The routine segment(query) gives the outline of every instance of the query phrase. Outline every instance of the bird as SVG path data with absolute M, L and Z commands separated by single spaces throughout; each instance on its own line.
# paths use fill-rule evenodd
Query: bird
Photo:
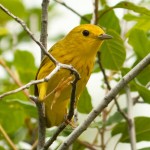
M 113 38 L 104 32 L 102 28 L 96 25 L 90 24 L 83 24 L 74 28 L 62 39 L 57 42 L 52 46 L 48 52 L 58 61 L 61 63 L 66 64 L 72 65 L 78 72 L 82 78 L 77 82 L 76 95 L 76 104 L 81 94 L 84 89 L 93 69 L 95 60 L 96 59 L 96 55 L 100 48 L 104 40 Z M 60 125 L 61 123 L 65 121 L 65 116 L 66 118 L 71 92 L 71 88 L 72 90 L 71 84 L 74 79 L 74 75 L 70 73 L 70 71 L 66 69 L 61 69 L 47 82 L 45 82 L 35 85 L 35 95 L 38 96 L 40 102 L 44 103 L 44 111 L 46 123 L 47 128 Z M 42 79 L 52 72 L 56 65 L 46 56 L 44 56 L 36 75 L 36 80 Z

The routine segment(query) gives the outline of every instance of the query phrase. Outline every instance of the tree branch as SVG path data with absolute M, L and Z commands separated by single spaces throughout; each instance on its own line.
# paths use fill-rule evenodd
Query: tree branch
M 76 85 L 78 81 L 80 78 L 80 77 L 76 78 L 75 78 L 72 84 L 72 88 L 70 101 L 70 105 L 68 114 L 66 118 L 66 119 L 70 121 L 72 118 L 74 114 L 74 111 L 75 107 L 74 109 L 76 98 Z M 62 132 L 64 128 L 68 125 L 68 122 L 63 122 L 57 129 L 57 130 L 53 135 L 45 144 L 43 150 L 47 150 L 52 143 L 57 139 L 57 137 L 60 133 L 61 132 Z
M 136 138 L 135 127 L 133 113 L 133 101 L 131 97 L 131 94 L 129 86 L 127 86 L 125 87 L 127 99 L 127 108 L 128 112 L 127 110 L 128 114 L 128 127 L 130 139 L 131 147 L 132 150 L 136 150 Z
M 1 4 L 0 5 L 0 9 L 2 10 L 8 15 L 20 24 L 23 28 L 28 34 L 34 42 L 36 42 L 42 50 L 44 54 L 48 56 L 52 62 L 56 65 L 58 64 L 58 62 L 51 54 L 47 52 L 46 48 L 42 45 L 42 43 L 35 38 L 33 34 L 27 26 L 24 21 L 19 18 L 13 14 Z
M 5 60 L 1 58 L 0 59 L 0 63 L 3 67 L 8 73 L 12 78 L 16 84 L 20 87 L 23 86 L 21 82 L 14 74 L 14 72 L 12 72 L 12 71 L 6 64 Z M 23 90 L 24 95 L 28 98 L 29 96 L 29 94 L 27 90 Z
M 79 135 L 86 130 L 86 129 L 90 124 L 96 117 L 100 113 L 101 113 L 104 108 L 107 107 L 107 106 L 120 91 L 122 89 L 134 78 L 147 66 L 150 64 L 150 54 L 149 54 L 138 64 L 129 72 L 124 76 L 114 88 L 110 91 L 109 92 L 102 100 L 100 104 L 94 109 L 90 112 L 86 120 L 75 129 L 67 138 L 61 145 L 58 149 L 59 150 L 66 150 L 70 144 L 71 144 L 77 139 Z
M 42 19 L 41 24 L 41 30 L 40 41 L 47 51 L 47 43 L 48 29 L 48 12 L 49 0 L 43 0 L 42 5 L 42 12 L 41 21 Z M 41 61 L 42 59 L 44 54 L 42 50 L 41 51 Z
M 0 131 L 1 133 L 4 137 L 12 149 L 13 150 L 17 150 L 16 146 L 15 145 L 11 140 L 3 128 L 1 124 L 0 125 Z
M 45 142 L 45 138 L 46 128 L 45 119 L 44 108 L 44 104 L 40 102 L 38 98 L 34 97 L 32 97 L 32 98 L 36 104 L 36 105 L 38 112 L 38 139 L 37 150 L 39 150 L 44 146 Z M 48 28 L 48 12 L 49 0 L 43 0 L 42 3 L 42 8 L 41 25 L 41 30 L 40 41 L 44 47 L 47 53 L 47 44 Z M 44 54 L 44 52 L 41 47 L 41 59 L 42 61 Z
M 93 0 L 93 3 L 94 9 L 91 21 L 91 24 L 93 24 L 97 25 L 98 23 L 98 8 L 99 0 Z
M 89 20 L 85 17 L 81 15 L 73 9 L 67 5 L 63 2 L 57 1 L 59 0 L 53 0 L 56 2 L 62 5 L 71 11 L 85 21 L 85 22 L 90 23 L 90 20 Z

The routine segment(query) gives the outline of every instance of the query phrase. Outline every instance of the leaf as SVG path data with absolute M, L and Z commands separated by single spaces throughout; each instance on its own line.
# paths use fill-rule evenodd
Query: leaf
M 79 99 L 78 103 L 78 107 L 77 108 L 80 113 L 85 113 L 86 114 L 90 112 L 92 110 L 91 97 L 88 92 L 87 88 L 85 88 Z
M 15 51 L 14 60 L 14 65 L 17 69 L 19 73 L 19 75 L 22 81 L 26 83 L 26 82 L 30 82 L 29 81 L 34 79 L 35 77 L 36 72 L 37 68 L 36 68 L 33 55 L 30 52 L 26 51 L 17 50 Z
M 150 130 L 149 126 L 150 122 L 150 118 L 148 117 L 137 117 L 135 118 L 135 122 L 136 136 L 137 142 L 144 141 L 150 141 Z M 118 123 L 113 129 L 111 133 L 113 137 L 114 136 L 118 134 L 122 134 L 120 139 L 118 140 L 121 142 L 125 143 L 129 143 L 130 141 L 128 131 L 128 127 L 126 122 L 120 122 L 122 123 Z
M 101 26 L 106 28 L 107 29 L 112 29 L 119 33 L 121 32 L 120 23 L 119 25 L 119 20 L 114 12 L 114 10 L 111 10 L 106 13 L 104 13 L 106 9 L 107 11 L 108 7 L 105 7 L 107 8 L 101 11 L 99 11 L 99 19 L 98 24 Z M 93 19 L 92 18 L 92 14 L 87 14 L 83 16 L 89 20 Z M 88 22 L 85 22 L 81 17 L 81 24 L 84 24 Z M 112 21 L 108 23 L 108 20 L 110 20 Z
M 126 14 L 124 17 L 125 20 L 128 21 L 136 21 L 136 23 L 132 29 L 131 30 L 135 28 L 138 29 L 145 30 L 143 31 L 148 31 L 150 28 L 150 24 L 149 19 L 150 21 L 150 16 L 144 15 L 137 16 L 130 14 Z
M 106 123 L 108 124 L 106 125 L 109 125 L 120 122 L 123 118 L 121 114 L 119 113 L 121 112 L 116 111 L 118 112 L 116 112 L 111 116 L 109 117 Z M 122 111 L 124 111 L 123 109 Z
M 105 9 L 101 11 L 99 11 L 99 22 L 98 22 L 100 26 L 104 27 L 108 30 L 109 29 L 111 29 L 117 32 L 118 33 L 122 32 L 121 31 L 120 24 L 119 25 L 119 20 L 114 12 L 114 10 L 111 10 L 106 13 L 103 14 L 103 13 L 105 10 Z M 109 22 L 108 24 L 108 20 L 112 20 Z
M 135 85 L 137 90 L 142 98 L 143 98 L 144 102 L 149 103 L 150 105 L 150 90 L 149 90 L 145 87 L 141 85 L 140 85 L 137 81 Z
M 1 4 L 5 6 L 3 7 L 5 7 L 12 13 L 17 16 L 21 18 L 23 18 L 26 14 L 25 8 L 22 2 L 23 1 L 17 0 L 12 0 L 14 1 L 10 0 L 1 0 Z M 1 10 L 0 13 L 1 23 L 3 23 L 13 18 L 10 17 L 5 13 Z M 13 6 L 15 6 L 15 10 L 14 7 Z
M 82 143 L 81 145 L 78 141 L 75 141 L 73 144 L 72 150 L 85 150 L 85 145 L 84 147 Z
M 150 45 L 150 41 L 148 39 L 146 34 L 143 30 L 137 29 L 133 29 L 130 33 L 128 43 L 129 41 L 129 43 L 133 48 L 133 49 L 138 57 L 141 59 L 145 57 L 149 52 L 150 54 L 150 48 L 149 50 Z
M 8 33 L 8 32 L 7 28 L 1 27 L 0 28 L 0 37 L 3 36 L 7 35 Z
M 147 148 L 137 149 L 140 150 L 150 150 L 150 147 L 145 147 Z
M 120 70 L 125 60 L 126 55 L 125 48 L 123 42 L 123 41 L 118 34 L 119 33 L 117 33 L 113 30 L 108 30 L 107 33 L 113 36 L 113 39 L 112 39 L 108 41 L 104 41 L 104 42 L 101 47 L 100 49 L 101 53 L 101 60 L 103 67 L 108 69 L 115 70 Z
M 3 101 L 1 101 L 0 104 L 0 122 L 8 134 L 11 133 L 15 132 L 17 129 L 21 127 L 24 123 L 25 114 L 22 108 L 17 106 L 16 104 Z
M 115 8 L 124 8 L 125 9 L 132 10 L 137 13 L 145 14 L 150 16 L 150 10 L 147 9 L 147 8 L 136 5 L 130 2 L 123 1 L 119 3 L 112 7 Z
M 150 65 L 145 68 L 144 69 L 140 74 L 136 77 L 141 84 L 146 85 L 150 80 Z

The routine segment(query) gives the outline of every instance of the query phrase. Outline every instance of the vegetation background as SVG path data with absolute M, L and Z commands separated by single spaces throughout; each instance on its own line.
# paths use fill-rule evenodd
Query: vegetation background
M 86 116 L 101 100 L 104 95 L 117 84 L 119 80 L 148 54 L 150 53 L 150 0 L 128 1 L 118 1 L 114 4 L 107 0 L 98 0 L 99 6 L 98 16 L 96 23 L 102 27 L 109 34 L 113 36 L 113 39 L 108 42 L 106 41 L 100 49 L 100 57 L 97 57 L 94 69 L 90 80 L 80 99 L 78 106 L 79 118 L 79 124 L 83 121 Z M 94 149 L 96 150 L 100 149 L 104 150 L 117 149 L 130 149 L 131 137 L 128 131 L 130 127 L 129 115 L 133 114 L 132 118 L 134 121 L 136 137 L 134 137 L 136 141 L 136 146 L 138 150 L 150 150 L 150 95 L 150 65 L 149 65 L 123 90 L 120 93 L 116 98 L 117 103 L 113 101 L 109 105 L 93 122 L 88 129 L 79 139 L 75 141 L 71 148 L 74 150 Z M 35 75 L 40 61 L 40 48 L 33 42 L 20 25 L 1 10 L 0 11 L 0 94 L 17 88 L 35 79 Z M 7 96 L 0 100 L 0 150 L 13 149 L 9 140 L 5 137 L 9 137 L 13 144 L 19 149 L 34 149 L 37 141 L 37 111 L 35 105 L 28 98 L 29 93 L 33 95 L 33 87 L 30 87 L 30 89 Z M 85 23 L 90 23 L 93 16 L 93 1 L 88 2 L 91 6 L 91 10 L 87 11 L 87 14 L 81 14 L 76 10 L 72 11 L 73 5 L 68 1 L 50 1 L 49 10 L 49 21 L 48 32 L 50 35 L 48 38 L 48 48 L 50 46 L 61 38 L 74 26 Z M 15 15 L 24 20 L 27 25 L 37 38 L 39 38 L 41 27 L 41 6 L 36 4 L 30 6 L 29 3 L 22 0 L 1 0 L 0 4 L 4 5 L 7 9 Z M 60 135 L 51 147 L 52 149 L 56 149 L 73 130 L 67 127 Z M 47 138 L 52 136 L 56 129 L 57 128 L 47 129 Z M 77 20 L 73 23 L 69 21 L 73 15 Z M 133 102 L 131 111 L 129 114 L 129 101 Z M 72 15 L 70 15 L 63 15 L 63 10 Z M 63 20 L 62 24 L 58 24 L 57 19 Z M 62 29 L 61 33 L 54 29 L 58 28 Z M 107 78 L 105 81 L 104 77 L 106 73 Z M 75 2 L 80 5 L 80 1 Z M 59 8 L 63 7 L 62 12 Z M 87 7 L 85 5 L 81 7 Z

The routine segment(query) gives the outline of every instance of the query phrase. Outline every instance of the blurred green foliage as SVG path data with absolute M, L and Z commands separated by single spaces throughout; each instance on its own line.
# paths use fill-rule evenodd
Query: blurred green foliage
M 114 6 L 109 6 L 106 0 L 101 0 L 100 2 L 102 7 L 100 7 L 98 25 L 102 27 L 109 34 L 113 36 L 112 40 L 104 42 L 100 50 L 101 54 L 101 62 L 108 75 L 109 82 L 117 82 L 141 60 L 150 52 L 150 10 L 145 7 L 140 6 L 141 3 L 137 4 L 125 1 L 120 2 Z M 10 17 L 0 10 L 0 65 L 2 60 L 4 60 L 6 65 L 18 80 L 23 84 L 35 79 L 36 72 L 38 68 L 35 63 L 35 56 L 30 48 L 17 48 L 21 45 L 29 45 L 33 42 L 25 31 Z M 37 139 L 37 111 L 35 105 L 29 101 L 25 94 L 22 92 L 7 96 L 0 101 L 0 123 L 13 142 L 19 147 L 19 143 L 22 142 L 32 145 Z M 41 7 L 33 6 L 29 8 L 24 4 L 22 0 L 1 0 L 0 4 L 2 4 L 15 15 L 19 17 L 26 22 L 27 26 L 37 35 L 40 33 L 41 17 Z M 118 142 L 128 143 L 130 142 L 127 128 L 127 124 L 122 116 L 119 112 L 116 111 L 107 115 L 104 122 L 101 115 L 89 126 L 99 131 L 103 128 L 112 128 L 111 133 L 111 137 L 121 133 L 121 136 Z M 131 93 L 136 92 L 144 103 L 149 104 L 150 102 L 150 91 L 146 86 L 150 80 L 150 66 L 148 66 L 129 85 L 131 89 Z M 137 142 L 144 141 L 150 141 L 150 126 L 149 128 L 150 121 L 150 117 L 136 117 L 135 120 Z M 0 94 L 18 88 L 18 84 L 12 78 L 5 67 L 2 64 L 0 69 L 3 69 L 4 75 L 0 79 Z M 78 111 L 82 114 L 88 114 L 92 109 L 92 96 L 88 93 L 88 89 L 85 89 L 80 98 L 78 105 Z M 59 14 L 55 9 L 56 3 L 54 3 L 49 5 L 49 21 Z M 76 141 L 73 145 L 73 150 L 79 149 L 84 150 L 87 143 Z M 123 15 L 123 20 L 119 18 L 115 11 L 118 7 L 127 10 Z M 0 142 L 6 142 L 4 146 L 0 144 L 0 150 L 4 150 L 6 145 L 9 150 L 9 146 L 2 135 L 0 133 Z M 72 131 L 72 129 L 66 128 L 60 136 L 65 137 L 69 135 Z M 96 61 L 93 73 L 102 73 L 97 62 Z M 47 131 L 47 137 L 52 136 L 56 129 L 51 129 Z M 102 80 L 102 84 L 98 87 L 105 90 L 106 88 L 103 77 Z M 90 21 L 92 17 L 92 12 L 88 14 L 83 15 Z M 55 40 L 62 37 L 63 33 L 52 38 Z M 33 86 L 29 90 L 32 95 L 33 93 Z M 124 95 L 126 91 L 121 91 L 120 96 Z M 81 24 L 86 23 L 82 18 L 80 22 Z M 149 3 L 145 1 L 144 6 L 149 5 Z M 57 146 L 61 143 L 57 140 Z M 127 111 L 126 107 L 123 111 Z M 145 148 L 140 150 L 147 150 Z M 17 31 L 15 27 L 15 26 L 17 26 Z M 124 22 L 125 26 L 122 25 Z M 126 25 L 130 24 L 130 26 Z M 132 63 L 128 62 L 132 61 Z M 93 142 L 94 144 L 98 144 Z

